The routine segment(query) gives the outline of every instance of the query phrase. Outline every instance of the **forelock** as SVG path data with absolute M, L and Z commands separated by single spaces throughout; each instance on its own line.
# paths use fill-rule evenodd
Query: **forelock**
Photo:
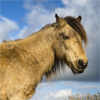
M 65 21 L 78 33 L 81 37 L 85 44 L 86 46 L 88 42 L 88 41 L 86 32 L 84 28 L 81 23 L 77 20 L 78 19 L 70 16 L 68 16 L 64 18 Z

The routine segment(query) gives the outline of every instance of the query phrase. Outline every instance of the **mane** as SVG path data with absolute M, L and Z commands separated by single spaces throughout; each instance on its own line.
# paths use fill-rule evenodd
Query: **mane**
M 64 18 L 65 21 L 78 33 L 81 37 L 85 44 L 86 46 L 88 42 L 88 41 L 86 32 L 84 28 L 81 23 L 77 20 L 78 19 L 70 16 L 68 16 Z
M 77 20 L 78 19 L 70 16 L 66 16 L 68 17 L 63 18 L 75 31 L 79 34 L 84 42 L 85 45 L 87 45 L 88 41 L 86 32 L 84 28 L 81 23 Z M 66 65 L 65 62 L 59 59 L 55 60 L 55 61 L 54 65 L 53 65 L 51 70 L 45 74 L 46 77 L 49 81 L 51 78 L 53 74 L 54 76 L 57 75 L 57 71 L 58 72 L 62 69 L 63 71 L 66 66 L 64 65 Z M 49 27 L 53 27 L 57 28 L 56 21 L 55 23 L 49 24 L 42 28 L 44 29 Z
M 45 26 L 40 29 L 40 31 L 44 31 L 43 30 L 48 28 L 53 27 L 56 29 L 60 28 L 58 24 L 55 22 L 54 23 L 45 25 Z
M 19 41 L 23 39 L 18 39 L 6 41 L 5 38 L 2 42 L 2 43 L 6 43 L 10 42 Z
M 71 16 L 65 16 L 67 17 L 63 18 L 67 23 L 69 25 L 80 35 L 85 44 L 86 46 L 88 42 L 88 41 L 86 32 L 83 26 L 77 19 L 78 18 L 75 18 Z M 42 29 L 39 30 L 43 30 L 51 27 L 59 28 L 59 24 L 58 26 L 56 22 L 53 22 L 55 23 L 45 25 Z

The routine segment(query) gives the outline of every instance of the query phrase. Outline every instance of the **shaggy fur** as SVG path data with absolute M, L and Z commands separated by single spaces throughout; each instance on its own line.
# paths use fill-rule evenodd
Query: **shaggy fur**
M 77 33 L 78 31 L 78 33 L 81 37 L 84 42 L 85 45 L 87 45 L 88 41 L 86 32 L 81 23 L 80 23 L 82 18 L 83 17 L 79 16 L 76 18 L 75 18 L 71 16 L 66 16 L 68 17 L 63 18 Z M 53 74 L 56 75 L 57 75 L 57 72 L 60 71 L 61 68 L 63 70 L 66 64 L 65 65 L 64 61 L 57 59 L 52 67 L 52 68 L 49 72 L 48 71 L 45 75 L 48 80 L 50 80 Z M 42 30 L 50 27 L 56 27 L 57 29 L 57 23 L 52 23 L 54 24 L 47 24 L 44 28 L 43 26 Z
M 82 40 L 86 42 L 87 38 L 85 33 L 84 32 L 80 33 L 76 29 L 78 28 L 76 27 L 71 27 L 72 23 L 70 21 L 69 25 L 67 24 L 65 20 L 61 18 L 56 14 L 55 16 L 56 18 L 56 23 L 51 24 L 46 26 L 37 32 L 28 37 L 24 39 L 20 39 L 15 41 L 7 41 L 9 42 L 4 41 L 0 46 L 0 100 L 27 100 L 34 95 L 36 87 L 41 80 L 44 74 L 47 78 L 51 78 L 52 74 L 57 74 L 57 71 L 63 69 L 65 64 L 66 63 L 70 68 L 74 74 L 82 73 L 86 68 L 87 66 L 87 58 L 83 47 L 82 46 Z M 80 22 L 81 18 L 76 19 Z M 79 26 L 78 30 L 81 30 Z M 77 25 L 80 26 L 80 25 L 81 24 Z
M 85 44 L 86 46 L 88 42 L 88 41 L 86 32 L 81 23 L 80 22 L 82 18 L 80 15 L 78 18 L 75 18 L 71 16 L 68 16 L 63 19 L 74 29 L 74 30 L 78 32 L 78 33 L 81 37 Z

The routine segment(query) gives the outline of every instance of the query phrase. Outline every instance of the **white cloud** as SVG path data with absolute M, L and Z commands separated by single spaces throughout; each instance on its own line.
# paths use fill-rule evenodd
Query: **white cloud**
M 77 1 L 73 0 L 73 3 L 78 5 L 83 6 L 86 4 L 87 5 L 86 3 L 90 0 L 83 0 L 79 1 L 81 0 L 75 0 Z
M 73 5 L 73 3 L 75 7 L 75 3 L 77 5 L 84 6 L 87 2 L 88 1 L 90 0 L 80 0 L 82 1 L 78 0 L 61 0 L 63 4 L 67 7 L 69 5 Z
M 18 37 L 21 38 L 25 38 L 29 36 L 31 34 L 32 34 L 33 29 L 32 31 L 32 29 L 27 27 L 28 26 L 24 26 L 20 31 Z
M 9 39 L 9 32 L 11 32 L 17 30 L 18 30 L 18 24 L 14 21 L 7 18 L 3 16 L 0 16 L 0 42 L 4 39 Z
M 64 5 L 68 5 L 69 4 L 69 0 L 61 0 Z
M 49 95 L 44 98 L 44 100 L 63 100 L 68 99 L 68 96 L 71 95 L 72 95 L 72 90 L 70 89 L 64 89 L 66 90 L 61 90 L 55 93 L 50 93 Z
M 23 27 L 20 31 L 18 37 L 20 38 L 24 38 L 37 31 L 45 25 L 49 23 L 51 23 L 55 21 L 55 16 L 54 18 L 55 15 L 50 13 L 45 9 L 44 9 L 42 5 L 31 5 L 34 3 L 30 0 L 27 1 L 25 0 L 24 4 L 24 8 L 28 10 L 26 14 L 25 15 L 25 20 L 27 23 L 28 27 L 26 26 Z
M 23 8 L 24 7 L 26 9 L 31 9 L 32 5 L 30 2 L 30 0 L 24 0 Z
M 44 6 L 39 5 L 35 5 L 33 6 L 32 7 L 32 8 L 29 13 L 26 13 L 26 19 L 29 26 L 39 27 L 39 26 L 43 27 L 44 25 L 48 23 L 53 22 L 53 19 L 51 15 L 53 14 L 50 14 L 50 16 L 47 10 L 42 7 Z
M 18 38 L 22 38 L 20 39 L 25 38 L 29 36 L 33 33 L 37 32 L 39 30 L 38 26 L 37 28 L 35 28 L 31 26 L 29 27 L 25 26 L 19 31 L 18 36 Z

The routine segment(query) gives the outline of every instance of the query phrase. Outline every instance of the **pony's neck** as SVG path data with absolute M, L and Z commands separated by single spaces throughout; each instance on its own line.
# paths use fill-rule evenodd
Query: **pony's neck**
M 31 56 L 33 60 L 34 59 L 35 59 L 38 66 L 37 65 L 37 69 L 36 67 L 38 73 L 41 73 L 40 77 L 41 75 L 41 78 L 44 74 L 50 70 L 51 70 L 52 66 L 54 63 L 54 52 L 52 47 L 54 34 L 53 33 L 53 28 L 48 28 L 50 29 L 44 29 L 39 31 L 35 33 L 23 40 L 24 43 L 21 44 L 25 44 L 21 46 L 26 49 Z M 33 66 L 35 66 L 34 64 Z

